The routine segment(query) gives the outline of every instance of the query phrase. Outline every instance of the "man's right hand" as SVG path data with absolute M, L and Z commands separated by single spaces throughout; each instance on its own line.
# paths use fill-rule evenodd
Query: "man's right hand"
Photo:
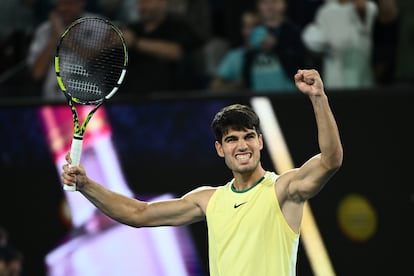
M 70 165 L 72 161 L 70 157 L 70 153 L 68 152 L 65 157 L 67 163 L 63 165 L 63 173 L 62 171 L 61 177 L 62 183 L 71 186 L 72 186 L 74 182 L 76 185 L 76 189 L 79 190 L 83 187 L 88 180 L 85 170 L 82 165 L 76 166 L 70 166 Z
M 65 29 L 65 27 L 63 23 L 63 20 L 60 15 L 57 11 L 51 11 L 49 15 L 49 20 L 51 24 L 53 37 L 57 38 L 57 40 L 61 36 Z

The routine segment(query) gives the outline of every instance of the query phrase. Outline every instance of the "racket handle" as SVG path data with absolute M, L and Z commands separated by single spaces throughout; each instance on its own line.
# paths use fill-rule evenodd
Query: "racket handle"
M 83 140 L 82 137 L 74 137 L 72 141 L 70 155 L 72 162 L 70 166 L 78 166 L 80 163 L 80 159 L 81 157 Z M 74 182 L 73 185 L 68 185 L 64 184 L 63 189 L 67 191 L 76 191 L 76 185 Z

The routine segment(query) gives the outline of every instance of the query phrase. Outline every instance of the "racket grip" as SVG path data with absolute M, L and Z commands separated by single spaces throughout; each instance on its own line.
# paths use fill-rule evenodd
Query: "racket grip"
M 80 159 L 81 157 L 83 140 L 82 137 L 74 137 L 72 141 L 70 153 L 71 161 L 72 161 L 70 165 L 71 166 L 78 166 L 80 163 Z M 68 185 L 64 184 L 63 189 L 67 191 L 76 191 L 76 185 L 74 182 L 73 185 Z

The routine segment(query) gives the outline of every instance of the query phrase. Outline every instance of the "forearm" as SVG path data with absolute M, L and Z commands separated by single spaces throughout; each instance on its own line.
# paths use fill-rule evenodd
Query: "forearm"
M 42 79 L 45 75 L 49 67 L 53 61 L 54 54 L 56 48 L 57 40 L 50 40 L 46 47 L 39 56 L 33 65 L 32 70 L 32 78 L 36 81 L 38 81 Z
M 334 116 L 330 107 L 328 97 L 324 94 L 318 95 L 310 96 L 314 111 L 315 114 L 318 132 L 318 140 L 319 146 L 321 153 L 321 159 L 324 165 L 329 169 L 335 169 L 340 167 L 342 163 L 343 155 L 343 151 L 337 124 L 335 120 Z
M 142 222 L 139 218 L 140 211 L 146 209 L 147 203 L 111 191 L 91 180 L 88 180 L 88 184 L 83 186 L 79 191 L 83 195 L 94 205 L 101 211 L 106 215 L 119 222 L 128 225 L 136 227 L 142 226 Z
M 157 40 L 142 38 L 135 41 L 135 47 L 140 51 L 149 54 L 161 57 L 172 60 L 176 60 L 180 59 L 183 53 L 181 47 L 177 43 Z

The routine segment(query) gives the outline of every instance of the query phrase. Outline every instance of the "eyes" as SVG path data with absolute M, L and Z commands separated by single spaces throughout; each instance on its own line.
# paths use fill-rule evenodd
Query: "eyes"
M 223 139 L 225 143 L 229 143 L 236 142 L 240 139 L 245 139 L 243 140 L 249 141 L 253 140 L 257 138 L 257 134 L 254 132 L 250 132 L 243 136 L 230 135 L 226 137 Z

